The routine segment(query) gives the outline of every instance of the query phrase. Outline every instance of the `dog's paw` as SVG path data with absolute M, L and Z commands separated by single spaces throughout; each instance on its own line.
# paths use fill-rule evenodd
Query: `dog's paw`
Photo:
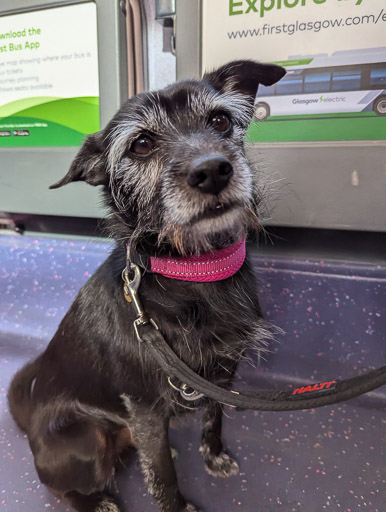
M 238 475 L 239 471 L 239 466 L 236 460 L 224 451 L 223 451 L 218 455 L 207 454 L 204 458 L 206 466 L 206 471 L 211 475 L 215 477 L 226 478 L 232 476 Z
M 97 506 L 97 508 L 95 508 L 95 512 L 121 512 L 121 510 L 113 499 L 106 496 Z

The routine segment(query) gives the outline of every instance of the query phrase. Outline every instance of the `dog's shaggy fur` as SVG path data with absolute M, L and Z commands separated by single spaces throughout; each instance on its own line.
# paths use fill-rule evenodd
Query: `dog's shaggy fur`
M 217 282 L 199 283 L 173 280 L 148 272 L 148 256 L 158 254 L 187 255 L 213 251 L 230 245 L 258 226 L 259 186 L 244 154 L 243 139 L 252 114 L 255 95 L 259 83 L 271 85 L 284 76 L 283 68 L 239 60 L 204 76 L 203 80 L 181 82 L 158 92 L 143 94 L 127 101 L 104 130 L 87 138 L 66 176 L 52 188 L 80 180 L 95 185 L 102 185 L 105 201 L 111 212 L 110 229 L 117 245 L 112 253 L 80 291 L 44 353 L 15 375 L 9 393 L 10 409 L 20 428 L 26 430 L 40 480 L 55 492 L 63 496 L 80 512 L 120 512 L 120 507 L 108 490 L 116 467 L 129 447 L 136 447 L 148 488 L 163 512 L 197 511 L 179 492 L 168 439 L 168 424 L 172 416 L 187 413 L 186 402 L 168 385 L 167 376 L 135 338 L 133 328 L 135 313 L 123 297 L 121 273 L 126 264 L 127 246 L 129 259 L 139 262 L 144 269 L 140 292 L 143 304 L 177 354 L 194 370 L 211 381 L 224 386 L 229 384 L 245 349 L 254 346 L 264 351 L 269 333 L 261 316 L 254 277 L 248 259 L 232 278 Z M 239 466 L 223 449 L 221 438 L 221 406 L 205 398 L 192 405 L 204 408 L 201 452 L 209 474 L 224 477 L 236 474 Z M 220 188 L 200 188 L 187 179 L 204 162 L 217 160 L 227 161 L 227 175 Z

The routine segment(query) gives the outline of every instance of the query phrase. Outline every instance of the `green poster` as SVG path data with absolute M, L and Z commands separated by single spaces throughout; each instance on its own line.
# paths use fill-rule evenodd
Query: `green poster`
M 80 145 L 87 134 L 98 131 L 100 127 L 99 113 L 98 52 L 97 46 L 96 5 L 92 2 L 0 17 L 0 147 L 73 146 Z

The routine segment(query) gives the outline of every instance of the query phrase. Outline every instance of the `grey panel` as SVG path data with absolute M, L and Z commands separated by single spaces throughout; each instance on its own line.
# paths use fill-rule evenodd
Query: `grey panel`
M 197 78 L 201 76 L 201 0 L 177 0 L 176 5 L 176 44 L 177 66 L 177 79 L 181 80 L 189 78 Z
M 76 183 L 55 191 L 49 191 L 48 186 L 56 181 L 66 173 L 73 158 L 79 148 L 75 147 L 47 147 L 43 148 L 0 148 L 1 163 L 0 170 L 0 211 L 37 214 L 97 217 L 103 215 L 96 189 L 82 183 Z M 101 127 L 105 126 L 127 96 L 127 78 L 125 28 L 125 20 L 117 0 L 96 0 L 97 8 L 99 63 L 100 112 Z M 62 6 L 82 2 L 77 1 L 15 0 L 1 0 L 0 15 L 21 12 L 31 9 Z
M 369 230 L 370 231 L 386 230 L 384 184 L 386 165 L 386 145 L 371 143 L 355 143 L 343 145 L 320 143 L 306 146 L 293 143 L 264 145 L 248 144 L 247 154 L 254 167 L 261 170 L 261 180 L 266 190 L 268 207 L 272 215 L 265 220 L 267 224 L 308 227 Z

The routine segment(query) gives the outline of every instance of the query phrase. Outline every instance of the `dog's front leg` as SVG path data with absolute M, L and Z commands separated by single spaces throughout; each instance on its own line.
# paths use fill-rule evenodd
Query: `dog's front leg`
M 134 430 L 135 441 L 139 456 L 140 463 L 149 492 L 156 500 L 161 512 L 200 512 L 197 508 L 186 502 L 179 490 L 168 437 L 168 430 L 169 420 L 161 417 L 153 410 L 139 403 L 134 402 L 125 396 L 124 400 L 130 416 L 129 421 Z
M 145 435 L 141 434 L 141 439 L 138 448 L 141 467 L 147 484 L 149 493 L 153 495 L 159 506 L 161 512 L 180 512 L 197 511 L 197 509 L 188 503 L 179 492 L 176 475 L 169 444 L 167 426 L 164 425 L 160 428 L 154 429 L 152 426 Z
M 233 475 L 237 475 L 239 471 L 238 463 L 224 450 L 221 436 L 222 426 L 222 410 L 221 406 L 218 402 L 210 401 L 203 414 L 203 426 L 200 450 L 203 456 L 206 466 L 207 472 L 213 476 L 226 478 Z

